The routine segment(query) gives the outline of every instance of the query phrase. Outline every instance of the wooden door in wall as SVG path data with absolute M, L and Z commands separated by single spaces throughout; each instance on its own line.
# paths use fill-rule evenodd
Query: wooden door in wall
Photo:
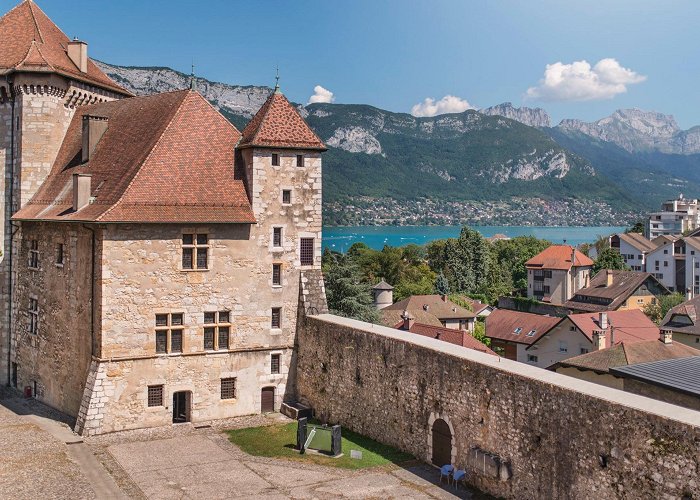
M 275 387 L 263 387 L 261 393 L 261 409 L 262 413 L 274 412 L 275 408 L 274 407 Z
M 450 429 L 447 423 L 443 419 L 438 419 L 433 423 L 432 434 L 432 463 L 439 467 L 450 464 L 452 460 L 451 454 L 452 450 L 452 437 Z

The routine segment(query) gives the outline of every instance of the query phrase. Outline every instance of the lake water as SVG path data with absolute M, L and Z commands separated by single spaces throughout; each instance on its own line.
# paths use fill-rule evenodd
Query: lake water
M 462 226 L 360 226 L 358 227 L 334 227 L 324 228 L 323 237 L 323 246 L 337 251 L 344 252 L 355 242 L 363 242 L 373 249 L 381 249 L 384 245 L 401 246 L 413 243 L 422 245 L 434 240 L 455 237 L 459 235 Z M 472 226 L 487 238 L 496 234 L 503 234 L 509 237 L 524 236 L 532 236 L 550 241 L 554 243 L 566 243 L 574 245 L 589 242 L 593 242 L 600 236 L 605 236 L 624 231 L 625 227 L 603 226 L 577 227 L 506 226 L 505 226 Z

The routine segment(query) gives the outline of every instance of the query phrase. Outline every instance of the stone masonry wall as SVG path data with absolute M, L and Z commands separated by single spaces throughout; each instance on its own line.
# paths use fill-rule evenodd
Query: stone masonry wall
M 622 498 L 635 499 L 696 498 L 700 493 L 700 413 L 689 410 L 430 339 L 411 335 L 395 330 L 328 315 L 309 317 L 299 331 L 296 372 L 299 398 L 313 407 L 317 415 L 405 451 L 429 462 L 432 449 L 431 424 L 438 418 L 444 419 L 453 432 L 452 463 L 463 468 L 470 462 L 470 482 L 483 491 L 508 498 Z M 478 457 L 478 468 L 469 457 Z M 501 467 L 487 467 L 500 462 Z
M 55 224 L 24 222 L 19 237 L 15 265 L 17 269 L 13 299 L 14 311 L 13 332 L 13 361 L 17 364 L 18 388 L 33 387 L 36 381 L 37 399 L 70 415 L 77 415 L 92 354 L 91 341 L 91 292 L 92 236 L 90 231 L 75 223 Z M 29 303 L 32 298 L 38 300 L 38 335 L 32 335 L 29 331 Z M 30 240 L 37 240 L 39 252 L 39 269 L 29 269 Z M 57 265 L 57 247 L 60 243 L 64 247 L 64 262 Z

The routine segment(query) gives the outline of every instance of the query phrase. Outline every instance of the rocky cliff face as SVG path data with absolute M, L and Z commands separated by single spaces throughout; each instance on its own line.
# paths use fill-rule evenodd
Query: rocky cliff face
M 687 131 L 681 130 L 673 116 L 651 111 L 645 111 L 637 109 L 616 110 L 611 116 L 593 122 L 565 119 L 556 127 L 565 133 L 582 133 L 601 140 L 614 143 L 630 152 L 651 152 L 656 151 L 664 153 L 687 154 L 700 153 L 700 127 L 695 127 Z
M 149 67 L 145 68 L 114 66 L 99 61 L 95 61 L 99 68 L 119 84 L 136 95 L 144 95 L 190 88 L 190 76 L 173 70 L 169 68 L 159 68 Z M 196 80 L 197 89 L 200 93 L 219 109 L 243 117 L 250 118 L 263 104 L 272 90 L 268 87 L 256 86 L 242 86 L 213 82 L 200 78 Z
M 529 108 L 525 107 L 517 108 L 513 106 L 509 101 L 505 103 L 483 109 L 479 111 L 481 114 L 502 116 L 519 122 L 532 127 L 550 127 L 551 121 L 550 117 L 544 109 L 540 108 Z

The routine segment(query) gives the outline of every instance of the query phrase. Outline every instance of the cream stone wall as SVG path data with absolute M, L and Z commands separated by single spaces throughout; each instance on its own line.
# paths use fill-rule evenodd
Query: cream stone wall
M 599 374 L 591 370 L 581 370 L 577 368 L 569 367 L 560 367 L 555 370 L 557 373 L 594 383 L 621 390 L 624 390 L 624 380 L 609 374 Z
M 22 228 L 19 249 L 15 261 L 17 269 L 13 299 L 14 308 L 12 361 L 17 364 L 17 386 L 20 390 L 27 386 L 33 389 L 36 381 L 36 398 L 68 414 L 76 415 L 80 406 L 83 389 L 92 355 L 91 318 L 92 235 L 90 231 L 75 223 L 60 224 L 32 223 L 24 222 Z M 29 298 L 38 300 L 38 334 L 34 335 L 29 332 Z M 38 242 L 39 254 L 39 268 L 35 271 L 28 267 L 30 242 L 33 238 Z M 64 260 L 62 265 L 56 262 L 58 244 L 64 244 Z

